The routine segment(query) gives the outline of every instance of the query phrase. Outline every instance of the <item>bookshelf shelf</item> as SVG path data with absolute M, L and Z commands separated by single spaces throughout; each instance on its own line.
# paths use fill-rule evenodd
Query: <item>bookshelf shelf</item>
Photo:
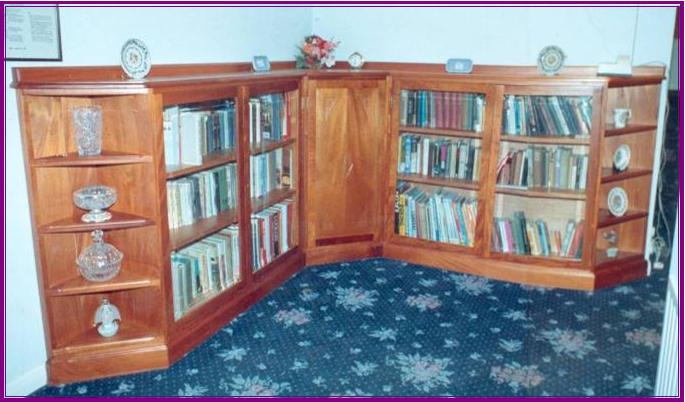
M 283 141 L 263 141 L 262 143 L 252 147 L 251 151 L 251 155 L 255 156 L 275 150 L 280 148 L 284 148 L 292 145 L 296 143 L 296 139 L 288 139 Z
M 548 145 L 559 145 L 582 146 L 590 146 L 590 138 L 564 137 L 540 136 L 507 135 L 503 133 L 500 137 L 500 141 L 529 144 Z
M 133 263 L 124 261 L 120 273 L 114 278 L 105 282 L 91 282 L 80 276 L 65 281 L 49 288 L 48 294 L 53 297 L 78 295 L 109 292 L 154 287 L 159 287 L 160 283 L 159 279 L 154 277 L 150 273 L 154 272 L 153 268 L 144 264 Z
M 101 166 L 124 165 L 129 164 L 148 163 L 152 161 L 152 157 L 148 155 L 129 154 L 121 152 L 103 150 L 101 155 L 84 157 L 79 155 L 75 152 L 66 154 L 36 159 L 33 163 L 35 167 L 82 167 Z
M 238 222 L 238 215 L 236 210 L 231 209 L 221 212 L 215 216 L 203 219 L 191 225 L 184 226 L 174 229 L 170 229 L 169 233 L 170 239 L 170 249 L 177 250 L 193 243 L 213 233 Z
M 397 181 L 403 181 L 420 184 L 450 188 L 477 191 L 479 187 L 478 182 L 465 180 L 437 178 L 423 175 L 405 174 L 397 174 Z
M 82 232 L 89 232 L 95 230 L 114 230 L 136 228 L 153 225 L 155 224 L 154 220 L 150 219 L 144 217 L 126 213 L 114 211 L 110 211 L 112 218 L 107 221 L 99 223 L 88 223 L 81 221 L 81 217 L 85 212 L 81 214 L 53 222 L 40 227 L 40 232 L 47 234 L 73 233 Z
M 209 154 L 203 157 L 203 164 L 199 165 L 168 165 L 167 168 L 166 179 L 169 180 L 174 179 L 193 174 L 209 169 L 237 161 L 237 158 L 233 149 L 229 149 Z
M 521 189 L 517 188 L 510 188 L 498 186 L 496 189 L 497 194 L 534 198 L 543 198 L 556 199 L 569 200 L 584 201 L 587 197 L 585 191 L 568 190 L 558 189 L 536 188 Z
M 598 224 L 598 228 L 604 228 L 639 219 L 646 218 L 649 214 L 645 211 L 629 210 L 624 216 L 620 217 L 616 217 L 611 214 L 608 209 L 600 209 L 599 212 Z
M 495 258 L 508 261 L 530 264 L 531 263 L 539 263 L 546 264 L 553 263 L 559 265 L 571 264 L 578 265 L 582 264 L 582 260 L 574 258 L 568 257 L 551 256 L 547 257 L 543 256 L 525 255 L 512 253 L 496 252 L 492 251 L 491 255 Z
M 288 188 L 278 189 L 270 192 L 262 197 L 256 198 L 252 198 L 252 212 L 255 213 L 263 210 L 268 208 L 289 198 L 291 198 L 295 195 L 295 191 Z
M 103 349 L 110 349 L 131 347 L 136 344 L 145 343 L 162 342 L 161 336 L 151 333 L 148 327 L 130 321 L 121 324 L 117 334 L 109 338 L 103 338 L 96 331 L 90 330 L 79 333 L 64 344 L 57 347 L 55 351 L 55 355 L 91 352 Z
M 624 128 L 616 128 L 612 125 L 606 126 L 605 131 L 605 137 L 613 137 L 626 135 L 645 132 L 649 132 L 653 131 L 657 129 L 657 125 L 646 125 L 630 124 Z
M 602 183 L 610 183 L 630 179 L 639 177 L 648 176 L 652 175 L 653 171 L 649 169 L 630 168 L 623 172 L 616 172 L 611 168 L 603 168 L 602 171 Z
M 401 126 L 399 129 L 400 133 L 422 134 L 429 135 L 446 137 L 459 138 L 463 138 L 482 139 L 483 137 L 482 133 L 478 132 L 468 131 L 455 130 L 441 129 L 425 128 L 408 126 Z

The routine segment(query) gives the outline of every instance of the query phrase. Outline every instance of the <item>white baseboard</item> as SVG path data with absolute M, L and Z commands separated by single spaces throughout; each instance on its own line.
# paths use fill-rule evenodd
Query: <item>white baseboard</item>
M 45 365 L 41 364 L 16 378 L 6 384 L 5 396 L 26 396 L 47 384 L 47 374 Z

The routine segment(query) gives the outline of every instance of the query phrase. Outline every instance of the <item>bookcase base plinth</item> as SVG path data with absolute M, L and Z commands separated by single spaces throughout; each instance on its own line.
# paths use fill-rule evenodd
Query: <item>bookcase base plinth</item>
M 458 254 L 437 250 L 428 250 L 424 248 L 387 243 L 383 247 L 383 257 L 457 272 L 527 285 L 590 291 L 638 279 L 646 276 L 646 262 L 642 260 L 636 260 L 623 265 L 604 268 L 595 272 L 585 269 L 558 267 L 552 267 L 496 260 L 464 254 Z
M 153 370 L 168 368 L 170 364 L 168 349 L 161 339 L 157 338 L 148 342 L 107 350 L 94 349 L 86 353 L 82 352 L 64 354 L 50 358 L 47 363 L 48 380 L 51 385 L 57 385 L 79 381 L 83 381 Z

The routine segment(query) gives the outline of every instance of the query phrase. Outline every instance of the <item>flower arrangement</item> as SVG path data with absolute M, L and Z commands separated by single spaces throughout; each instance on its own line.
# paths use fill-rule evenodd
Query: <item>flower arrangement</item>
M 335 63 L 335 59 L 333 53 L 339 43 L 332 40 L 325 40 L 319 36 L 315 35 L 304 37 L 303 45 L 299 47 L 300 53 L 296 56 L 297 66 L 299 68 L 313 68 L 332 67 Z

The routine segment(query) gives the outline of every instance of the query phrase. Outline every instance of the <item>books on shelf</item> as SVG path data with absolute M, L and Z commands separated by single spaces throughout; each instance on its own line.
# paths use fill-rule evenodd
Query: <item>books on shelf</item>
M 458 193 L 441 189 L 431 192 L 405 182 L 399 181 L 396 190 L 395 223 L 396 233 L 402 236 L 412 237 L 441 242 L 472 247 L 474 246 L 477 214 L 477 201 L 475 197 L 462 195 Z
M 461 140 L 443 139 L 437 140 L 430 137 L 408 134 L 401 134 L 398 151 L 398 173 L 405 174 L 414 174 L 439 178 L 467 180 L 471 181 L 477 180 L 480 174 L 480 165 L 482 150 L 479 140 Z
M 485 102 L 485 94 L 430 91 L 402 90 L 400 96 L 400 126 L 442 129 L 448 129 L 478 132 L 482 131 Z
M 492 245 L 493 251 L 521 255 L 527 255 L 539 257 L 557 257 L 577 259 L 582 259 L 582 254 L 584 222 L 568 221 L 563 231 L 550 229 L 546 221 L 542 219 L 535 220 L 527 218 L 523 212 L 515 212 L 511 218 L 495 218 L 492 236 Z
M 289 139 L 291 135 L 290 121 L 291 103 L 291 98 L 288 93 L 272 93 L 249 99 L 249 123 L 250 143 L 252 147 L 258 146 L 264 141 L 283 141 Z
M 589 155 L 574 153 L 574 149 L 570 147 L 557 147 L 551 148 L 540 146 L 530 146 L 526 149 L 510 150 L 505 153 L 500 160 L 497 171 L 497 182 L 499 186 L 524 189 L 533 188 L 541 188 L 571 190 L 586 190 L 587 183 Z
M 179 179 L 167 181 L 167 201 L 169 228 L 173 229 L 192 224 L 200 220 L 215 216 L 221 212 L 232 209 L 236 209 L 238 195 L 237 184 L 237 170 L 235 162 L 226 165 L 211 169 Z
M 167 166 L 176 165 L 202 165 L 204 156 L 213 153 L 236 148 L 236 108 L 234 100 L 225 100 L 206 103 L 189 105 L 166 107 L 163 112 L 163 120 L 165 155 L 165 162 Z
M 171 262 L 174 314 L 175 319 L 179 319 L 189 310 L 205 301 L 210 297 L 229 288 L 238 282 L 240 278 L 239 235 L 238 226 L 232 225 L 191 245 L 179 250 L 171 255 Z
M 568 137 L 589 136 L 592 125 L 592 97 L 542 96 L 504 95 L 502 129 L 505 134 L 510 135 L 533 136 L 563 136 Z
M 293 247 L 293 241 L 291 232 L 293 217 L 293 202 L 290 198 L 256 213 L 252 214 L 251 218 L 252 240 L 252 252 L 253 270 L 256 271 L 265 266 Z
M 286 149 L 278 148 L 273 151 L 253 156 L 250 157 L 250 180 L 251 178 L 250 189 L 251 197 L 256 198 L 261 197 L 274 190 L 291 186 L 292 181 L 291 172 L 291 164 L 293 160 L 293 151 L 290 147 Z

